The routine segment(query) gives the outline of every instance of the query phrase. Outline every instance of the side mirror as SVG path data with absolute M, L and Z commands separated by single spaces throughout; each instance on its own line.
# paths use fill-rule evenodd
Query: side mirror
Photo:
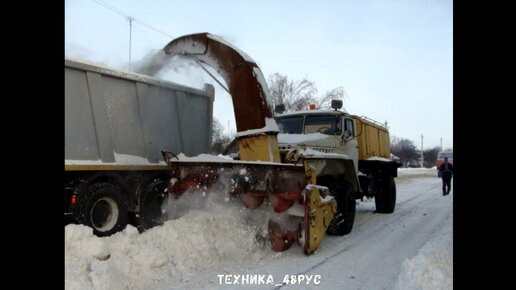
M 279 104 L 275 106 L 275 112 L 279 114 L 283 113 L 285 110 L 285 105 L 283 104 Z

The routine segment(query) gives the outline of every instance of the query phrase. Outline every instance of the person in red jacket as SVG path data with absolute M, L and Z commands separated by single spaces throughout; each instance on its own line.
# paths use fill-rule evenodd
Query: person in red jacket
M 451 181 L 453 174 L 453 166 L 452 164 L 448 162 L 448 158 L 446 157 L 445 156 L 444 161 L 440 166 L 439 169 L 440 178 L 441 176 L 443 183 L 442 189 L 443 191 L 443 196 L 448 195 L 451 189 Z

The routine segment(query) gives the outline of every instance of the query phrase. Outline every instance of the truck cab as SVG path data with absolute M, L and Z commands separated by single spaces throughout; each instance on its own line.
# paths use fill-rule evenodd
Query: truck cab
M 275 118 L 279 128 L 278 141 L 281 153 L 296 146 L 302 149 L 310 149 L 325 153 L 332 153 L 343 154 L 353 160 L 354 167 L 358 169 L 358 142 L 356 136 L 356 126 L 354 116 L 336 109 L 332 110 L 317 110 L 313 106 L 311 110 L 290 112 L 277 114 Z M 337 104 L 333 105 L 338 108 Z
M 330 159 L 340 156 L 345 161 L 335 166 L 328 166 L 334 170 L 334 175 L 353 185 L 355 198 L 360 199 L 364 197 L 375 197 L 378 212 L 390 213 L 394 210 L 396 194 L 394 179 L 397 175 L 397 168 L 401 165 L 391 159 L 389 134 L 387 126 L 364 116 L 355 116 L 341 110 L 343 101 L 333 100 L 331 110 L 321 110 L 312 105 L 308 110 L 289 112 L 284 112 L 284 108 L 281 104 L 275 108 L 275 119 L 279 130 L 278 141 L 282 163 L 286 161 L 289 152 L 293 149 L 297 149 L 310 152 L 314 155 L 322 154 L 323 158 Z

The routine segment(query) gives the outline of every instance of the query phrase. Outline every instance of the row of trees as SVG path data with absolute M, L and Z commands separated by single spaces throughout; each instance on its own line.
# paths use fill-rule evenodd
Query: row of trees
M 267 81 L 274 105 L 280 104 L 284 104 L 286 110 L 300 110 L 308 107 L 309 104 L 314 104 L 320 108 L 329 108 L 333 99 L 343 100 L 346 94 L 346 93 L 343 87 L 336 87 L 318 96 L 316 83 L 306 78 L 299 80 L 293 80 L 284 75 L 277 73 L 275 73 L 271 75 Z
M 403 167 L 420 167 L 421 163 L 421 150 L 418 150 L 415 145 L 414 142 L 408 139 L 392 136 L 391 141 L 391 153 L 395 155 L 400 158 L 400 161 L 403 165 Z M 423 166 L 429 168 L 435 166 L 437 158 L 438 152 L 442 149 L 438 146 L 423 150 Z

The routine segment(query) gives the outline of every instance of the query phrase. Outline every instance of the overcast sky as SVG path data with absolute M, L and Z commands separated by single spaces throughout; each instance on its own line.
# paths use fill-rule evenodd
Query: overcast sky
M 419 149 L 424 134 L 424 149 L 439 145 L 442 137 L 444 148 L 453 147 L 453 42 L 452 1 L 441 0 L 323 1 L 205 1 L 187 0 L 183 1 L 139 0 L 66 0 L 65 5 L 65 53 L 67 57 L 84 59 L 118 68 L 127 68 L 129 61 L 129 20 L 100 4 L 101 2 L 136 19 L 132 26 L 131 58 L 134 62 L 153 51 L 163 47 L 174 38 L 187 34 L 207 32 L 219 35 L 250 55 L 260 67 L 265 77 L 277 72 L 294 79 L 308 78 L 316 83 L 319 95 L 341 85 L 347 94 L 343 105 L 349 113 L 366 116 L 389 124 L 391 135 L 412 139 Z M 165 75 L 168 80 L 199 87 L 205 82 L 213 83 L 216 89 L 214 115 L 226 128 L 229 120 L 231 130 L 236 131 L 230 96 L 199 68 L 183 68 Z

